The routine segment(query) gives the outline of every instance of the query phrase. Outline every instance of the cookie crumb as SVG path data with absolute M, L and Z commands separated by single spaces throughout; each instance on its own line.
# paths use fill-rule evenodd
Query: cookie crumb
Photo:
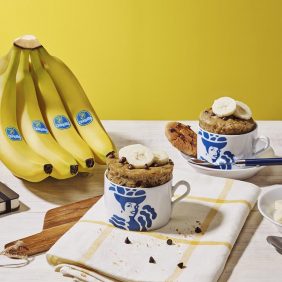
M 183 269 L 187 266 L 184 266 L 183 262 L 179 263 L 176 265 L 181 269 Z
M 154 263 L 155 264 L 156 263 L 155 259 L 151 256 L 149 259 L 149 263 Z
M 125 242 L 125 244 L 132 244 L 132 242 L 128 239 L 130 238 L 126 237 Z
M 202 232 L 201 228 L 197 226 L 195 229 L 195 233 L 201 233 Z
M 172 239 L 168 239 L 167 241 L 167 245 L 172 245 L 173 243 Z

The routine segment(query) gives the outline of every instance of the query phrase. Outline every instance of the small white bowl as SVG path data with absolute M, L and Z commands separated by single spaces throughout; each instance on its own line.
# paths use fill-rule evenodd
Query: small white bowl
M 282 200 L 282 186 L 275 186 L 275 187 L 267 189 L 265 192 L 261 192 L 261 193 L 258 199 L 258 208 L 261 214 L 267 219 L 271 222 L 277 227 L 278 231 L 282 233 L 282 224 L 281 224 L 277 222 L 273 219 L 274 207 L 274 202 L 277 200 Z

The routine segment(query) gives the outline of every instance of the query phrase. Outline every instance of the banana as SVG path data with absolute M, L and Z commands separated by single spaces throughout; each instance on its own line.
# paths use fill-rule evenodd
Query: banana
M 121 148 L 119 151 L 119 158 L 125 157 L 128 163 L 131 164 L 136 168 L 145 168 L 147 164 L 147 166 L 149 166 L 153 163 L 154 159 L 154 155 L 150 149 L 140 144 L 134 144 Z
M 212 106 L 212 110 L 214 114 L 215 114 L 219 117 L 223 117 L 232 115 L 235 112 L 236 108 L 236 101 L 233 99 L 229 97 L 222 97 L 220 98 L 215 100 Z
M 279 210 L 275 210 L 273 214 L 273 219 L 277 222 L 281 224 L 282 224 L 282 209 L 277 209 Z
M 30 51 L 32 69 L 32 73 L 36 87 L 38 100 L 44 118 L 54 137 L 61 146 L 72 155 L 79 165 L 79 171 L 92 172 L 94 165 L 94 157 L 91 150 L 83 139 L 78 134 L 68 116 L 60 97 L 52 80 L 47 71 L 43 67 L 39 58 L 38 49 L 35 49 Z
M 154 162 L 160 165 L 163 165 L 168 163 L 169 161 L 169 157 L 165 151 L 159 150 L 153 150 L 152 153 L 153 151 L 154 158 Z
M 11 171 L 16 176 L 32 182 L 37 182 L 46 178 L 52 171 L 52 165 L 48 163 L 48 161 L 37 154 L 30 148 L 22 136 L 18 128 L 16 113 L 16 76 L 20 55 L 20 51 L 17 47 L 12 47 L 10 60 L 5 71 L 0 78 L 0 130 L 1 134 L 0 147 L 0 159 Z
M 252 113 L 250 108 L 244 103 L 240 101 L 236 101 L 236 109 L 234 113 L 234 117 L 235 116 L 242 119 L 247 120 L 248 120 L 252 117 Z
M 4 56 L 0 58 L 0 75 L 4 73 L 7 68 L 7 67 L 9 63 L 12 51 L 12 49 L 10 49 L 8 53 Z
M 40 54 L 40 57 L 43 62 L 45 67 L 52 78 L 61 97 L 69 115 L 78 132 L 91 148 L 94 153 L 96 161 L 101 164 L 105 164 L 106 156 L 109 152 L 116 150 L 114 145 L 108 134 L 107 134 L 94 110 L 83 89 L 78 80 L 67 66 L 60 60 L 48 54 L 46 50 L 41 46 L 38 50 Z
M 282 210 L 282 200 L 276 200 L 274 203 L 274 207 L 276 210 L 280 210 L 278 209 Z
M 53 169 L 51 176 L 58 179 L 65 179 L 74 176 L 78 170 L 78 166 L 74 158 L 60 146 L 49 132 L 45 124 L 39 107 L 33 80 L 29 68 L 29 50 L 25 49 L 21 53 L 20 62 L 17 74 L 17 114 L 18 124 L 23 136 L 28 144 L 35 152 L 43 157 L 53 165 Z

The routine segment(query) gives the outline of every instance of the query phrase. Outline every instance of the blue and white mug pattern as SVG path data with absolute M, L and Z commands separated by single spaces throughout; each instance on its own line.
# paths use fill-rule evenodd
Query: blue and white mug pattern
M 114 226 L 125 230 L 136 231 L 146 231 L 159 228 L 167 224 L 170 218 L 173 206 L 177 202 L 190 193 L 190 187 L 189 183 L 183 180 L 172 186 L 172 180 L 162 185 L 150 188 L 131 188 L 115 184 L 107 178 L 105 172 L 104 191 L 104 200 L 107 213 L 107 220 Z M 185 187 L 184 191 L 179 197 L 172 201 L 172 197 L 175 191 L 180 185 Z
M 257 137 L 257 129 L 255 129 L 251 132 L 239 135 L 227 135 L 217 134 L 206 131 L 199 127 L 197 138 L 197 157 L 200 159 L 205 160 L 213 164 L 215 164 L 218 169 L 230 170 L 234 168 L 232 164 L 237 159 L 251 158 L 266 150 L 270 145 L 269 139 L 264 136 Z M 257 148 L 259 144 L 259 142 L 263 144 L 261 148 Z

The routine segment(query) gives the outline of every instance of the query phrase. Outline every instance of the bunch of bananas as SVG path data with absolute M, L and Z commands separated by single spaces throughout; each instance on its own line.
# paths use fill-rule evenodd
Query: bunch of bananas
M 104 164 L 106 155 L 115 149 L 114 145 L 102 125 L 78 80 L 67 66 L 57 58 L 50 55 L 34 36 L 23 36 L 15 40 L 10 52 L 0 60 L 0 159 L 15 176 L 33 182 L 41 181 L 50 175 L 57 179 L 64 179 L 72 177 L 79 172 L 92 172 L 95 162 Z

